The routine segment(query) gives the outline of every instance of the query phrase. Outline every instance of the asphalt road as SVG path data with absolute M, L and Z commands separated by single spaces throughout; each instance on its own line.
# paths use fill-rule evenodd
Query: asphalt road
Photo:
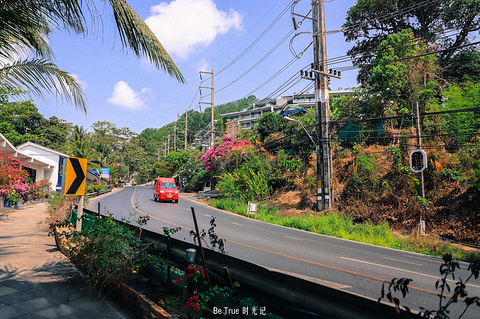
M 180 198 L 179 203 L 157 202 L 153 200 L 153 187 L 146 186 L 128 187 L 128 188 L 90 201 L 87 207 L 96 211 L 100 200 L 102 214 L 111 214 L 119 220 L 123 218 L 133 220 L 147 213 L 151 217 L 146 228 L 162 234 L 163 227 L 182 227 L 182 231 L 173 236 L 178 239 L 193 242 L 188 233 L 194 226 L 190 207 L 195 207 L 199 228 L 207 230 L 212 216 L 216 217 L 216 233 L 226 240 L 225 250 L 232 256 L 260 265 L 329 286 L 376 299 L 380 296 L 382 282 L 397 278 L 406 277 L 414 280 L 410 285 L 410 293 L 405 299 L 401 299 L 401 304 L 417 310 L 421 307 L 428 309 L 436 309 L 439 299 L 434 284 L 439 278 L 439 268 L 443 261 L 439 258 L 355 242 L 265 223 L 213 208 L 184 197 Z M 480 296 L 480 278 L 467 285 L 469 296 Z M 472 306 L 462 318 L 480 319 L 480 309 Z M 469 274 L 467 270 L 468 264 L 462 262 L 456 278 L 466 279 Z M 464 309 L 459 304 L 452 307 L 451 318 L 457 318 Z M 455 286 L 455 281 L 449 281 L 452 291 Z

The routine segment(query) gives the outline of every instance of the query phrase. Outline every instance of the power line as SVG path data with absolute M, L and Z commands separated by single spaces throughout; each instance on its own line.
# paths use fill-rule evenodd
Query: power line
M 221 57 L 227 53 L 235 47 L 240 42 L 250 34 L 258 25 L 265 17 L 276 5 L 280 0 L 277 0 L 270 8 L 257 22 L 246 34 L 231 47 L 227 50 L 215 58 L 217 59 Z M 218 73 L 217 74 L 218 76 Z
M 217 76 L 228 68 L 239 60 L 251 49 L 267 34 L 280 19 L 288 10 L 288 7 L 289 9 L 291 3 L 289 3 L 267 28 L 243 51 L 233 60 L 223 68 L 215 74 L 217 75 Z
M 235 83 L 246 75 L 254 69 L 269 56 L 284 42 L 288 39 L 293 32 L 293 30 L 291 30 L 288 34 L 283 37 L 278 43 L 252 66 L 238 77 L 228 84 L 221 88 L 215 91 L 215 93 L 220 92 Z

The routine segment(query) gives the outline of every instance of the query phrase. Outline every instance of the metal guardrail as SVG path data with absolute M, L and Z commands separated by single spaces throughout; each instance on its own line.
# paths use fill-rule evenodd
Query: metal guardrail
M 405 313 L 397 314 L 393 305 L 382 302 L 344 291 L 305 280 L 279 272 L 273 271 L 261 266 L 243 260 L 207 249 L 205 249 L 205 253 L 208 269 L 217 274 L 224 274 L 227 268 L 234 282 L 238 282 L 240 286 L 261 296 L 265 296 L 282 304 L 288 304 L 305 312 L 299 317 L 306 318 L 315 318 L 358 319 L 411 318 Z M 185 253 L 187 249 L 192 248 L 197 250 L 196 263 L 201 264 L 201 255 L 196 245 L 172 238 L 170 238 L 170 256 L 174 261 L 185 262 Z M 148 242 L 154 243 L 163 249 L 167 250 L 167 236 L 143 229 L 142 234 L 142 239 Z M 85 210 L 87 214 L 97 214 L 93 211 Z M 381 288 L 379 284 L 379 294 Z
M 89 198 L 94 197 L 107 193 L 112 192 L 112 190 L 113 189 L 109 188 L 105 190 L 103 190 L 98 192 L 85 194 L 86 197 Z

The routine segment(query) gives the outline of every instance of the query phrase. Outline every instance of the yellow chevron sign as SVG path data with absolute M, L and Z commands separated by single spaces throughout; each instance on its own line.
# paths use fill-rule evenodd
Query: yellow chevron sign
M 87 159 L 81 158 L 71 157 L 67 157 L 67 163 L 65 177 L 65 195 L 72 196 L 85 195 L 86 177 L 87 163 Z

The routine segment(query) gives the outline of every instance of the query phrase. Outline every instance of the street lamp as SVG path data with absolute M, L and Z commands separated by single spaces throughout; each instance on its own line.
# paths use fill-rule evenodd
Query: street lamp
M 296 120 L 287 116 L 284 116 L 283 118 L 288 121 L 292 121 L 297 122 L 301 125 L 303 129 L 312 142 L 315 147 L 316 145 L 316 143 L 315 142 L 304 126 L 301 122 L 302 121 Z

